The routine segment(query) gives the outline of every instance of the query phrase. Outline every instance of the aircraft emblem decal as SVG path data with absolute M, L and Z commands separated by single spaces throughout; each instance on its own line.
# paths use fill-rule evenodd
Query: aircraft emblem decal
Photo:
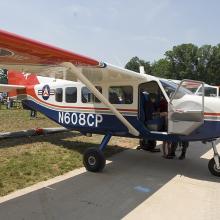
M 32 74 L 30 73 L 24 73 L 23 71 L 22 75 L 23 74 L 25 79 L 27 80 L 30 75 Z
M 50 95 L 54 95 L 55 94 L 54 90 L 51 90 L 49 86 L 50 85 L 44 85 L 42 89 L 43 90 L 38 90 L 38 95 L 41 95 L 44 100 L 48 100 L 50 96 Z

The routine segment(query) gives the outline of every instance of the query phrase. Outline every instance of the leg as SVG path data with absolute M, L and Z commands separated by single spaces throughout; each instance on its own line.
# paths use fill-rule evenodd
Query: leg
M 166 146 L 167 142 L 165 141 L 163 141 L 162 149 L 163 151 L 163 157 L 166 157 Z
M 212 174 L 216 176 L 220 176 L 220 158 L 219 154 L 217 150 L 215 141 L 212 141 L 212 146 L 214 154 L 214 156 L 209 162 L 208 166 L 209 170 Z
M 112 135 L 110 134 L 106 134 L 103 139 L 100 145 L 99 149 L 95 148 L 90 148 L 86 150 L 83 156 L 83 162 L 85 167 L 88 171 L 95 172 L 99 172 L 103 170 L 105 166 L 106 162 L 105 155 L 104 157 L 103 151 L 106 147 Z
M 166 156 L 164 157 L 167 159 L 172 159 L 175 157 L 171 154 L 172 152 L 172 144 L 174 143 L 168 142 L 167 143 L 167 152 L 168 152 Z
M 183 142 L 181 143 L 182 145 L 182 152 L 179 158 L 181 160 L 185 159 L 185 157 L 186 151 L 189 145 L 189 143 L 187 142 Z
M 178 142 L 172 142 L 171 145 L 171 150 L 170 155 L 174 157 L 176 156 L 175 153 L 178 146 Z

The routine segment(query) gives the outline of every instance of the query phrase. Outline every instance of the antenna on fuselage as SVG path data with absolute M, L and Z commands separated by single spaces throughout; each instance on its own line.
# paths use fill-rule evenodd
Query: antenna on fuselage
M 144 66 L 139 66 L 139 70 L 140 74 L 145 74 L 145 71 Z

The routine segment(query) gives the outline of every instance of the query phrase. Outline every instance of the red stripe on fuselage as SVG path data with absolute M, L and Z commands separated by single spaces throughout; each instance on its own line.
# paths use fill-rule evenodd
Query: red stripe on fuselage
M 204 115 L 207 116 L 220 116 L 220 113 L 211 113 L 205 112 Z

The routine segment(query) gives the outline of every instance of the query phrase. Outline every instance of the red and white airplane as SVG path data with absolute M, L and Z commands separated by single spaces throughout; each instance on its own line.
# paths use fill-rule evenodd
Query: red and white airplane
M 220 100 L 212 97 L 204 97 L 204 82 L 193 82 L 202 85 L 202 96 L 195 95 L 181 86 L 185 81 L 182 82 L 178 85 L 167 80 L 144 74 L 138 73 L 121 68 L 42 43 L 13 34 L 4 31 L 0 31 L 0 65 L 5 71 L 1 71 L 3 75 L 7 80 L 8 84 L 0 84 L 0 91 L 10 92 L 10 96 L 17 96 L 22 99 L 25 107 L 30 109 L 34 109 L 40 112 L 59 124 L 69 129 L 76 130 L 82 133 L 90 133 L 105 134 L 99 149 L 93 148 L 87 150 L 84 154 L 84 164 L 87 170 L 95 172 L 101 171 L 105 165 L 105 160 L 103 152 L 109 141 L 112 136 L 117 136 L 130 137 L 142 139 L 168 141 L 174 142 L 185 141 L 211 141 L 214 152 L 214 156 L 209 162 L 208 166 L 211 173 L 220 177 L 220 164 L 219 155 L 215 144 L 215 140 L 220 137 Z M 159 104 L 161 99 L 168 104 L 168 127 L 164 126 L 165 122 L 165 117 L 161 117 L 155 106 Z

